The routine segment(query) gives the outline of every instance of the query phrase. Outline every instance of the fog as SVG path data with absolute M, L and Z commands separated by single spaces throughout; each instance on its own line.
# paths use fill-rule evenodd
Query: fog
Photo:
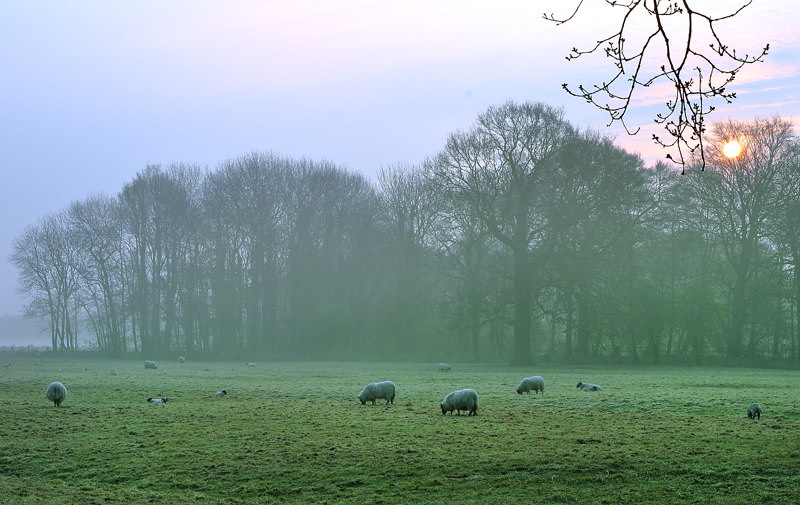
M 24 346 L 47 347 L 51 345 L 51 341 L 49 333 L 46 326 L 43 321 L 34 319 L 29 319 L 22 316 L 0 316 L 0 347 L 18 346 Z
M 151 357 L 179 355 L 212 359 L 346 359 L 503 361 L 524 365 L 532 361 L 675 362 L 789 360 L 798 359 L 798 289 L 793 266 L 800 257 L 794 215 L 776 210 L 800 208 L 797 144 L 790 122 L 778 118 L 717 125 L 713 138 L 749 137 L 747 149 L 734 160 L 710 149 L 705 171 L 689 170 L 685 176 L 663 164 L 648 165 L 601 134 L 571 124 L 560 109 L 546 104 L 509 102 L 486 109 L 469 129 L 451 134 L 441 151 L 420 165 L 387 166 L 374 181 L 329 162 L 253 152 L 228 159 L 209 170 L 189 164 L 150 165 L 113 195 L 95 194 L 39 221 L 18 238 L 13 257 L 29 300 L 27 312 L 48 324 L 51 347 L 62 352 L 86 347 L 107 354 L 143 353 Z

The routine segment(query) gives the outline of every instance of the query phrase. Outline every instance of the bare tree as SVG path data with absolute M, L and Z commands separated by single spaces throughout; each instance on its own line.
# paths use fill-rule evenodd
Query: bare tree
M 499 107 L 492 107 L 478 117 L 476 124 L 471 131 L 452 134 L 435 165 L 434 174 L 450 199 L 457 198 L 466 201 L 485 225 L 490 234 L 511 251 L 513 258 L 514 353 L 513 360 L 516 364 L 528 364 L 531 359 L 531 339 L 532 268 L 542 257 L 536 254 L 546 236 L 548 223 L 540 210 L 540 203 L 550 189 L 547 180 L 548 170 L 566 139 L 573 133 L 573 129 L 563 118 L 563 111 L 543 104 L 517 104 L 509 102 Z
M 499 244 L 488 231 L 486 225 L 467 201 L 458 198 L 443 200 L 441 213 L 433 233 L 435 246 L 445 261 L 441 268 L 445 276 L 452 279 L 453 286 L 445 291 L 446 305 L 446 315 L 451 319 L 451 325 L 459 336 L 456 341 L 457 347 L 470 348 L 472 360 L 481 361 L 481 330 L 490 321 L 489 299 L 500 275 L 492 269 L 493 263 L 497 263 L 496 258 Z M 432 177 L 431 181 L 435 186 L 440 182 Z M 431 166 L 437 160 L 431 159 L 426 162 Z
M 417 346 L 427 327 L 425 315 L 431 315 L 434 304 L 429 294 L 433 292 L 432 286 L 431 265 L 432 237 L 438 226 L 437 219 L 442 206 L 442 198 L 425 175 L 425 168 L 400 164 L 383 168 L 378 173 L 380 208 L 379 218 L 386 232 L 390 249 L 384 258 L 388 261 L 386 275 L 389 297 L 387 301 L 394 309 L 385 313 L 388 320 L 387 326 L 395 343 L 405 348 Z
M 65 216 L 62 212 L 42 219 L 38 225 L 30 227 L 16 241 L 11 259 L 20 271 L 21 291 L 33 297 L 26 310 L 28 317 L 38 317 L 48 320 L 51 333 L 52 350 L 75 350 L 78 346 L 77 336 L 78 324 L 76 299 L 79 288 L 79 276 L 81 256 L 78 251 L 77 242 L 69 232 Z
M 727 345 L 728 357 L 740 357 L 743 351 L 743 333 L 749 313 L 748 293 L 759 265 L 759 250 L 763 248 L 766 240 L 771 240 L 772 228 L 797 187 L 797 174 L 792 170 L 793 136 L 791 122 L 778 118 L 743 122 L 731 121 L 715 125 L 714 136 L 720 144 L 727 139 L 741 139 L 744 145 L 743 153 L 733 158 L 726 157 L 720 148 L 709 153 L 709 173 L 702 177 L 692 177 L 688 180 L 701 206 L 708 209 L 708 218 L 731 271 Z
M 715 15 L 695 9 L 698 0 L 665 1 L 661 0 L 603 0 L 611 7 L 619 10 L 621 20 L 612 33 L 585 49 L 573 48 L 567 59 L 573 60 L 585 55 L 601 52 L 611 59 L 615 70 L 610 78 L 592 86 L 579 85 L 576 90 L 565 83 L 562 87 L 570 94 L 583 99 L 609 114 L 610 124 L 619 121 L 629 134 L 637 134 L 640 128 L 630 130 L 625 119 L 638 88 L 646 88 L 658 83 L 668 82 L 672 88 L 672 96 L 666 102 L 666 112 L 658 112 L 653 122 L 664 127 L 669 138 L 665 139 L 653 133 L 653 140 L 664 148 L 676 148 L 678 156 L 665 156 L 683 167 L 693 154 L 699 155 L 701 169 L 705 167 L 704 134 L 706 130 L 705 115 L 713 111 L 712 98 L 730 103 L 737 95 L 728 88 L 744 65 L 762 61 L 769 49 L 769 43 L 757 54 L 742 53 L 731 47 L 718 36 L 717 24 L 735 17 L 751 4 L 751 0 L 723 14 Z M 576 9 L 566 18 L 544 13 L 544 19 L 560 24 L 570 21 L 583 6 L 585 0 L 579 0 Z M 660 63 L 651 68 L 650 61 L 654 59 Z M 638 33 L 644 23 L 647 27 L 644 33 Z
M 607 302 L 609 297 L 595 295 L 598 279 L 615 269 L 632 268 L 631 256 L 637 242 L 639 229 L 642 219 L 652 208 L 652 194 L 646 190 L 646 176 L 640 157 L 628 153 L 614 145 L 612 139 L 590 130 L 570 137 L 557 157 L 558 162 L 550 172 L 550 189 L 543 200 L 548 226 L 548 241 L 553 252 L 551 261 L 555 277 L 554 282 L 561 292 L 560 298 L 565 320 L 565 354 L 573 354 L 573 336 L 576 336 L 578 354 L 589 355 L 593 332 L 597 334 L 598 326 L 614 319 L 609 310 L 600 310 L 597 304 Z M 603 322 L 599 314 L 607 317 Z
M 362 175 L 350 172 L 327 161 L 304 160 L 291 162 L 286 220 L 286 290 L 287 328 L 295 351 L 307 356 L 322 352 L 334 352 L 341 353 L 363 338 L 363 323 L 368 305 L 365 272 L 367 265 L 362 234 L 373 227 L 371 220 L 376 208 L 374 190 Z
M 129 261 L 135 271 L 131 303 L 134 326 L 141 338 L 142 350 L 146 352 L 162 352 L 174 347 L 173 337 L 179 327 L 177 316 L 178 273 L 186 247 L 186 232 L 191 228 L 190 221 L 194 212 L 190 179 L 198 178 L 190 175 L 198 169 L 175 164 L 165 171 L 156 165 L 150 165 L 124 186 L 120 196 L 121 214 L 130 245 Z
M 276 341 L 278 330 L 279 285 L 285 269 L 285 229 L 288 181 L 290 177 L 290 161 L 269 153 L 252 152 L 223 162 L 217 171 L 208 176 L 204 189 L 204 205 L 208 220 L 207 234 L 212 249 L 213 265 L 211 272 L 212 305 L 214 309 L 213 328 L 218 350 L 226 349 L 230 352 L 263 352 L 266 346 Z
M 76 202 L 71 205 L 66 214 L 71 234 L 80 250 L 84 260 L 81 264 L 82 303 L 85 314 L 94 330 L 99 349 L 114 352 L 126 351 L 124 313 L 124 282 L 120 274 L 122 267 L 122 229 L 118 200 L 102 195 L 95 195 L 81 202 Z

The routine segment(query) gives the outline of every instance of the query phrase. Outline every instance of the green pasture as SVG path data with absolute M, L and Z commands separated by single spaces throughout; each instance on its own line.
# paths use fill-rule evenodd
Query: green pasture
M 143 361 L 0 357 L 12 365 L 0 368 L 0 504 L 269 504 L 273 503 L 430 504 L 703 504 L 800 503 L 800 371 L 745 369 L 533 366 L 529 368 L 451 363 L 452 372 L 440 373 L 435 364 L 298 362 L 262 363 L 251 369 L 243 362 L 160 362 L 157 370 L 144 370 Z M 478 417 L 442 415 L 438 404 L 447 392 L 468 386 L 480 394 Z M 356 397 L 364 383 L 390 379 L 398 385 L 395 405 L 361 405 Z M 536 374 L 546 378 L 546 394 L 515 394 L 520 378 Z M 62 407 L 56 408 L 43 397 L 46 386 L 55 379 L 64 383 L 70 392 Z M 745 408 L 757 400 L 766 410 L 761 420 L 748 420 Z M 575 388 L 578 381 L 600 383 L 606 390 L 588 394 Z M 168 396 L 167 405 L 147 404 L 147 397 Z M 213 398 L 214 391 L 227 389 L 227 398 Z

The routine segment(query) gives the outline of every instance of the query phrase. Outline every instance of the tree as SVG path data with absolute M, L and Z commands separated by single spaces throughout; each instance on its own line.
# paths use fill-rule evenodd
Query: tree
M 374 230 L 374 217 L 377 210 L 374 190 L 362 175 L 349 172 L 329 162 L 302 160 L 292 163 L 287 212 L 287 232 L 286 285 L 287 325 L 295 352 L 303 351 L 306 356 L 337 352 L 343 355 L 344 351 L 358 349 L 357 343 L 363 338 L 365 307 L 369 307 L 369 281 L 375 274 L 366 253 L 373 252 L 364 234 Z
M 481 330 L 491 317 L 488 301 L 494 285 L 493 279 L 500 277 L 493 267 L 496 257 L 498 242 L 492 238 L 485 225 L 469 202 L 458 198 L 442 200 L 440 217 L 433 231 L 434 243 L 444 261 L 442 267 L 445 278 L 450 278 L 454 284 L 452 288 L 444 287 L 447 312 L 456 333 L 461 336 L 456 343 L 459 348 L 469 348 L 473 360 L 481 361 L 480 342 Z M 437 179 L 430 176 L 431 184 L 438 185 Z M 428 160 L 429 169 L 436 160 Z M 439 193 L 447 194 L 438 188 Z
M 204 188 L 203 204 L 208 224 L 206 234 L 212 251 L 211 284 L 214 334 L 219 350 L 226 349 L 226 353 L 263 352 L 276 344 L 280 337 L 279 312 L 281 305 L 282 284 L 286 270 L 289 187 L 292 174 L 290 160 L 272 154 L 253 152 L 221 163 L 218 170 L 208 176 Z
M 386 270 L 387 296 L 385 300 L 389 309 L 385 313 L 390 338 L 401 348 L 397 352 L 407 352 L 407 348 L 419 348 L 421 337 L 430 333 L 430 321 L 436 314 L 435 280 L 433 276 L 433 235 L 440 224 L 438 220 L 443 204 L 441 196 L 427 177 L 424 168 L 402 165 L 384 167 L 378 174 L 379 220 L 386 235 L 388 248 L 384 256 Z
M 565 141 L 573 134 L 573 129 L 563 118 L 563 111 L 538 103 L 516 104 L 509 102 L 499 107 L 491 107 L 479 116 L 474 127 L 470 131 L 451 134 L 434 167 L 434 174 L 449 199 L 462 199 L 467 202 L 492 235 L 512 252 L 513 260 L 514 351 L 513 360 L 514 364 L 528 364 L 531 359 L 531 340 L 532 267 L 544 258 L 538 254 L 547 230 L 547 224 L 539 210 L 541 200 L 547 195 L 547 172 Z
M 133 265 L 134 276 L 131 303 L 134 326 L 140 337 L 142 352 L 162 352 L 174 347 L 175 332 L 179 329 L 177 306 L 179 272 L 187 243 L 186 234 L 192 227 L 190 221 L 195 213 L 191 188 L 192 181 L 197 179 L 197 168 L 173 164 L 166 172 L 156 165 L 150 165 L 124 186 L 120 195 L 121 210 L 126 234 L 130 241 L 128 262 Z
M 46 318 L 50 324 L 52 350 L 74 350 L 78 348 L 77 332 L 78 328 L 77 305 L 77 295 L 80 285 L 81 255 L 76 241 L 68 229 L 68 224 L 63 212 L 43 218 L 37 226 L 29 227 L 15 243 L 11 260 L 20 271 L 21 290 L 34 297 L 27 307 L 27 314 L 32 317 Z
M 120 214 L 119 202 L 104 195 L 97 195 L 80 202 L 76 202 L 71 205 L 66 213 L 70 232 L 76 243 L 84 260 L 81 264 L 82 303 L 85 314 L 94 330 L 99 349 L 117 353 L 126 350 L 125 330 L 124 290 L 126 286 L 121 275 L 123 256 L 122 224 Z
M 791 194 L 796 191 L 797 177 L 791 169 L 792 141 L 793 136 L 791 122 L 778 118 L 744 122 L 730 121 L 716 125 L 713 133 L 716 147 L 731 139 L 738 139 L 744 146 L 742 153 L 734 158 L 725 157 L 720 146 L 708 153 L 709 169 L 708 174 L 693 174 L 688 180 L 702 207 L 708 210 L 708 216 L 727 263 L 731 270 L 729 308 L 726 343 L 728 356 L 734 358 L 743 356 L 743 333 L 749 314 L 748 291 L 759 266 L 759 251 L 773 236 L 774 223 L 783 212 Z
M 769 43 L 756 55 L 738 53 L 719 37 L 716 24 L 734 17 L 751 4 L 751 0 L 724 14 L 716 15 L 696 9 L 696 0 L 667 1 L 657 0 L 604 0 L 608 5 L 620 11 L 620 22 L 611 34 L 601 39 L 587 49 L 573 48 L 567 59 L 572 60 L 601 51 L 611 60 L 616 72 L 601 84 L 587 87 L 579 85 L 576 91 L 565 83 L 562 87 L 570 94 L 583 99 L 609 114 L 610 124 L 619 121 L 631 135 L 640 130 L 631 131 L 624 120 L 638 88 L 645 88 L 667 81 L 673 89 L 672 97 L 666 101 L 666 111 L 657 114 L 653 122 L 663 126 L 671 140 L 664 140 L 653 133 L 653 141 L 666 148 L 677 148 L 678 157 L 667 154 L 668 158 L 683 166 L 693 153 L 699 154 L 701 168 L 705 166 L 704 134 L 706 130 L 705 116 L 716 108 L 710 102 L 715 98 L 730 103 L 737 94 L 726 89 L 745 65 L 762 61 L 769 49 Z M 570 16 L 556 18 L 554 14 L 544 14 L 545 19 L 560 24 L 570 21 L 584 5 L 581 0 Z M 644 33 L 637 32 L 643 24 L 648 26 Z M 652 61 L 661 62 L 651 68 Z
M 618 289 L 611 287 L 612 275 L 627 278 L 619 282 L 629 282 L 635 263 L 633 252 L 640 241 L 640 227 L 643 219 L 653 207 L 652 195 L 647 186 L 648 174 L 643 170 L 641 158 L 616 147 L 611 139 L 593 131 L 572 134 L 557 154 L 547 180 L 549 188 L 542 200 L 547 228 L 547 241 L 550 252 L 551 282 L 560 292 L 560 299 L 565 321 L 565 354 L 573 354 L 573 335 L 578 355 L 589 355 L 593 335 L 604 327 L 611 327 L 623 319 L 622 314 L 599 306 L 611 299 L 610 293 L 623 298 L 610 306 L 623 307 L 629 304 L 623 293 L 630 291 L 628 286 Z

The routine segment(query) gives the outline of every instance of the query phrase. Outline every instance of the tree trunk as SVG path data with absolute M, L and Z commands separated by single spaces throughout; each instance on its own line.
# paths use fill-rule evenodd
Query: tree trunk
M 742 353 L 743 330 L 746 316 L 745 309 L 745 281 L 742 275 L 739 275 L 734 286 L 732 291 L 731 308 L 731 317 L 727 353 L 730 358 L 740 357 Z
M 527 250 L 515 250 L 514 255 L 514 353 L 511 361 L 512 365 L 527 365 L 531 363 L 531 344 L 530 340 L 531 320 L 531 291 L 529 283 Z

